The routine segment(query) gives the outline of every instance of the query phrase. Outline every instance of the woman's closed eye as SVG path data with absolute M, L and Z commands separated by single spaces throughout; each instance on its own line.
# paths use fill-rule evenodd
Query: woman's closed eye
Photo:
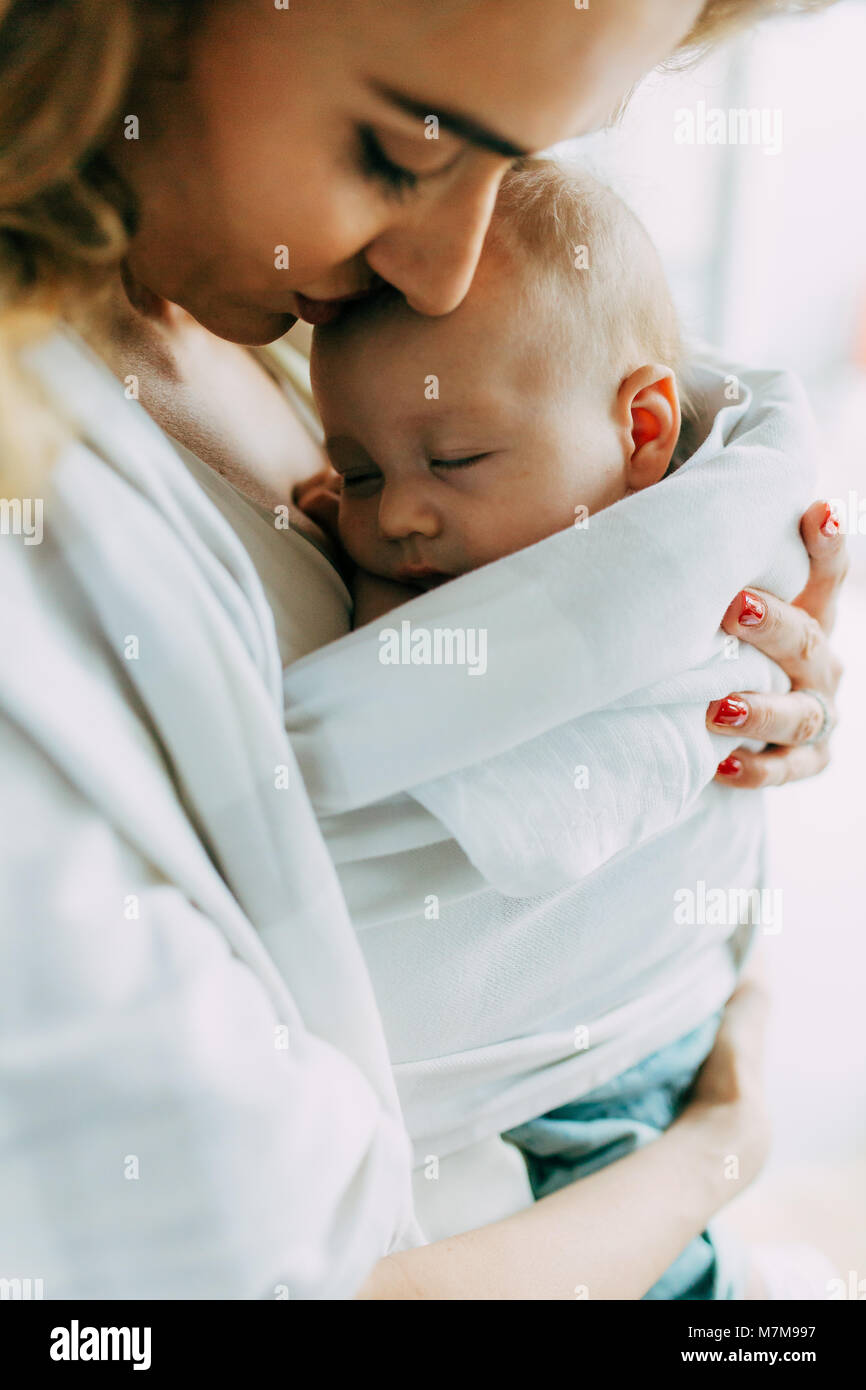
M 372 128 L 368 126 L 361 126 L 359 131 L 362 168 L 367 176 L 381 180 L 392 190 L 399 194 L 415 187 L 418 180 L 417 174 L 390 159 Z
M 360 162 L 364 175 L 384 183 L 389 191 L 399 196 L 415 189 L 419 181 L 445 171 L 458 159 L 462 151 L 455 141 L 431 142 L 395 132 L 388 138 L 388 149 L 372 126 L 364 124 L 358 127 Z M 418 167 L 410 168 L 402 161 L 401 155 Z

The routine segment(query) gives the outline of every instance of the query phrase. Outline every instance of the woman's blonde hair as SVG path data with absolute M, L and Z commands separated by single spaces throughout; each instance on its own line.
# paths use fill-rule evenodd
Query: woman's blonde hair
M 9 456 L 8 427 L 16 389 L 7 375 L 17 341 L 35 325 L 73 310 L 82 311 L 121 260 L 136 217 L 132 199 L 104 152 L 123 117 L 123 104 L 138 74 L 199 23 L 205 0 L 0 0 L 0 358 L 0 426 L 7 434 L 0 447 Z M 681 48 L 687 55 L 769 13 L 821 8 L 833 0 L 709 0 Z
M 82 318 L 122 259 L 136 217 L 131 197 L 107 159 L 103 148 L 123 118 L 123 101 L 151 43 L 158 44 L 170 27 L 186 29 L 202 0 L 0 0 L 0 485 L 24 477 L 56 441 L 57 432 L 17 368 L 17 349 L 63 316 Z

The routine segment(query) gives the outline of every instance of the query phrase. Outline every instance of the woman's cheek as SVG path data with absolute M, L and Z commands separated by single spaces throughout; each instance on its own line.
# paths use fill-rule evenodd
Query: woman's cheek
M 299 199 L 288 199 L 284 239 L 289 247 L 292 282 L 297 288 L 316 287 L 320 280 L 326 289 L 328 278 L 357 258 L 378 233 L 380 228 L 367 190 L 348 187 L 344 175 L 342 187 L 331 187 L 317 175 L 314 184 L 303 186 Z M 337 294 L 347 288 L 340 284 L 334 287 Z

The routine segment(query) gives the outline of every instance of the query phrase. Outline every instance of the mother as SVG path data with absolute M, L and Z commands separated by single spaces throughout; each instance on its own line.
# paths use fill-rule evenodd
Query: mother
M 721 1158 L 738 1152 L 743 1183 L 758 1169 L 765 1137 L 755 1084 L 764 1003 L 755 984 L 738 991 L 692 1105 L 660 1142 L 519 1214 L 444 1244 L 414 1248 L 407 1154 L 376 1011 L 334 876 L 281 725 L 280 665 L 335 635 L 318 619 L 339 580 L 323 558 L 324 538 L 298 513 L 282 533 L 264 519 L 322 459 L 273 368 L 247 348 L 280 338 L 300 314 L 315 322 L 384 278 L 425 314 L 448 313 L 468 290 L 500 178 L 513 157 L 602 125 L 641 74 L 669 55 L 771 7 L 751 0 L 612 0 L 584 11 L 552 0 L 353 0 L 174 2 L 170 0 L 0 0 L 0 270 L 3 299 L 5 513 L 0 555 L 5 669 L 0 677 L 0 744 L 15 807 L 3 829 L 2 1081 L 9 1123 L 0 1162 L 5 1275 L 43 1277 L 48 1296 L 345 1297 L 573 1297 L 575 1249 L 593 1297 L 640 1297 L 730 1195 Z M 797 607 L 770 598 L 762 624 L 740 631 L 831 706 L 839 669 L 824 637 L 845 557 L 822 503 L 803 518 L 812 578 Z M 741 758 L 744 787 L 819 771 L 827 744 L 808 744 L 819 701 L 798 691 L 755 706 L 749 726 L 780 750 Z M 276 626 L 267 599 L 279 585 L 284 598 Z M 439 116 L 438 140 L 424 138 L 427 114 Z M 34 345 L 30 325 L 52 330 Z

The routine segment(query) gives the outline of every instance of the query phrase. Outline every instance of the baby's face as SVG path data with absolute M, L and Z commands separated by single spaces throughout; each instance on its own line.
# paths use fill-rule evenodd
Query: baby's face
M 583 386 L 580 362 L 568 369 L 547 341 L 543 326 L 521 322 L 509 282 L 483 265 L 460 308 L 442 318 L 425 318 L 400 305 L 374 321 L 346 319 L 315 334 L 312 377 L 331 461 L 343 479 L 338 523 L 344 546 L 358 566 L 387 578 L 427 589 L 574 525 L 576 507 L 595 512 L 626 494 L 623 442 L 613 414 L 614 393 Z

